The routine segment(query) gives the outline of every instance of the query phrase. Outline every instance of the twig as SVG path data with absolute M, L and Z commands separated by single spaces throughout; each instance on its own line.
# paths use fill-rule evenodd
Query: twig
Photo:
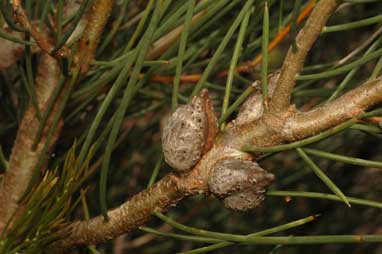
M 303 113 L 298 112 L 290 107 L 290 95 L 295 83 L 295 76 L 302 68 L 306 55 L 321 31 L 326 22 L 338 5 L 337 0 L 321 0 L 312 13 L 305 26 L 298 35 L 296 41 L 299 50 L 295 53 L 290 49 L 284 63 L 280 79 L 271 103 L 271 114 L 288 112 L 288 114 L 281 114 L 276 118 L 269 118 L 266 113 L 257 121 L 242 125 L 228 124 L 225 132 L 221 134 L 211 150 L 207 152 L 195 167 L 185 174 L 175 175 L 171 172 L 151 187 L 142 191 L 120 206 L 108 212 L 109 221 L 104 221 L 103 216 L 98 216 L 88 221 L 80 221 L 74 222 L 60 232 L 66 237 L 51 245 L 52 249 L 62 251 L 68 248 L 84 244 L 95 244 L 103 242 L 135 229 L 149 220 L 153 212 L 163 211 L 176 204 L 186 196 L 209 192 L 208 179 L 213 166 L 218 160 L 231 157 L 246 159 L 256 159 L 257 155 L 253 156 L 240 150 L 244 145 L 271 146 L 311 136 L 342 123 L 377 103 L 382 101 L 382 80 L 378 79 L 367 83 L 351 91 L 334 101 L 318 109 Z
M 382 101 L 382 79 L 377 79 L 368 82 L 350 91 L 336 100 L 332 102 L 310 111 L 296 114 L 288 119 L 285 125 L 284 132 L 287 141 L 292 141 L 299 140 L 306 137 L 312 136 L 324 130 L 341 123 L 361 113 L 366 109 L 377 103 L 378 101 Z
M 163 211 L 170 206 L 179 202 L 185 195 L 182 191 L 178 189 L 177 177 L 171 174 L 169 174 L 151 187 L 140 192 L 131 199 L 119 207 L 108 212 L 110 220 L 106 222 L 102 215 L 94 218 L 88 221 L 75 222 L 62 233 L 69 233 L 69 235 L 59 242 L 51 247 L 57 251 L 70 247 L 78 245 L 91 243 L 94 244 L 107 241 L 133 229 L 147 221 L 150 218 L 153 211 Z
M 177 221 L 180 223 L 184 223 L 188 221 L 199 214 L 200 210 L 203 206 L 207 205 L 210 200 L 208 199 L 203 199 L 205 200 L 201 200 L 195 204 L 191 210 L 187 211 L 187 213 L 179 218 Z M 148 233 L 146 234 L 141 236 L 130 241 L 125 243 L 126 247 L 126 249 L 134 249 L 142 246 L 146 244 L 154 239 L 158 237 L 159 236 L 152 234 Z M 170 225 L 166 223 L 162 225 L 157 229 L 163 232 L 167 232 L 174 228 Z
M 89 63 L 94 59 L 96 49 L 99 43 L 99 40 L 103 31 L 107 21 L 115 2 L 114 0 L 96 0 L 91 9 L 84 32 L 79 45 L 78 54 L 74 57 L 75 65 L 80 67 L 82 75 L 87 72 L 89 67 Z
M 43 51 L 49 54 L 52 54 L 54 47 L 49 38 L 45 34 L 38 31 L 36 27 L 32 25 L 25 11 L 22 6 L 21 1 L 22 0 L 13 0 L 12 2 L 11 0 L 15 19 L 18 23 L 20 23 L 22 27 L 28 31 L 35 40 L 36 42 Z M 59 51 L 57 56 L 63 56 L 63 51 Z
M 298 47 L 298 51 L 294 51 L 291 46 L 289 49 L 283 65 L 278 83 L 270 103 L 269 112 L 278 114 L 287 111 L 290 103 L 291 94 L 296 82 L 295 77 L 301 70 L 308 52 L 320 34 L 322 29 L 331 15 L 339 5 L 339 1 L 335 0 L 323 0 L 318 2 L 303 29 L 298 34 L 296 38 L 296 43 Z

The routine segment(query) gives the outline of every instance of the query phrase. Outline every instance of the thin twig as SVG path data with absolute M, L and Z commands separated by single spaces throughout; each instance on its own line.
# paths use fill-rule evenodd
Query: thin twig
M 90 62 L 94 59 L 95 53 L 101 36 L 107 21 L 115 2 L 114 0 L 96 0 L 92 7 L 88 17 L 87 23 L 82 37 L 79 45 L 78 54 L 74 57 L 75 65 L 80 67 L 81 73 L 83 74 L 87 72 L 89 67 Z
M 296 75 L 301 71 L 306 57 L 313 44 L 320 34 L 327 21 L 339 5 L 339 1 L 335 0 L 323 0 L 318 2 L 303 29 L 298 34 L 296 38 L 296 43 L 298 47 L 298 50 L 294 51 L 291 46 L 289 49 L 283 65 L 278 83 L 270 103 L 269 112 L 278 114 L 288 110 L 290 103 L 291 94 L 296 82 L 295 79 Z
M 152 234 L 148 233 L 146 234 L 141 236 L 130 241 L 125 243 L 126 247 L 126 249 L 134 249 L 142 246 L 153 240 L 159 236 Z M 187 213 L 179 218 L 177 221 L 180 223 L 184 223 L 184 222 L 188 221 L 199 214 L 200 210 L 203 206 L 207 205 L 210 200 L 206 199 L 202 200 L 201 200 L 195 204 L 191 210 L 187 211 Z M 157 229 L 163 232 L 169 232 L 173 227 L 170 225 L 166 223 L 165 223 Z
M 46 53 L 51 55 L 53 51 L 54 47 L 54 46 L 51 42 L 50 38 L 44 33 L 40 31 L 32 24 L 27 15 L 21 4 L 21 0 L 13 0 L 12 2 L 11 0 L 15 19 L 18 23 L 20 23 L 22 27 L 28 31 L 42 50 Z M 62 57 L 67 53 L 66 49 L 62 49 L 61 51 L 57 52 L 56 57 Z
M 40 158 L 46 158 L 45 153 L 47 137 L 51 136 L 49 145 L 50 149 L 55 143 L 59 135 L 62 124 L 59 120 L 62 110 L 63 98 L 59 97 L 54 103 L 53 109 L 45 125 L 42 136 L 38 143 L 33 146 L 34 141 L 39 130 L 40 123 L 36 117 L 34 107 L 30 105 L 24 115 L 18 130 L 16 140 L 11 153 L 9 164 L 10 169 L 5 175 L 0 187 L 0 231 L 1 233 L 7 223 L 18 207 L 18 203 L 26 190 L 37 166 L 45 164 L 45 161 L 39 161 Z M 82 71 L 86 71 L 88 62 L 92 59 L 102 32 L 112 8 L 114 1 L 102 0 L 96 0 L 91 13 L 89 17 L 86 31 L 82 38 L 79 53 L 76 57 L 77 61 L 74 66 L 77 72 L 79 67 L 85 67 Z M 46 54 L 44 54 L 39 65 L 36 81 L 36 91 L 40 112 L 47 111 L 49 100 L 58 84 L 61 72 L 59 65 L 55 59 Z M 21 0 L 13 0 L 12 5 L 17 21 L 32 34 L 44 52 L 51 53 L 54 48 L 50 43 L 47 37 L 37 31 L 31 24 L 26 14 L 21 5 Z M 75 83 L 77 75 L 74 75 L 71 83 Z M 57 122 L 59 127 L 50 130 Z
M 52 249 L 59 251 L 69 247 L 84 244 L 104 242 L 136 228 L 136 225 L 140 225 L 145 222 L 150 218 L 153 211 L 163 211 L 170 206 L 180 201 L 185 195 L 178 189 L 177 178 L 176 176 L 170 174 L 162 179 L 151 187 L 137 194 L 124 204 L 119 207 L 108 212 L 110 220 L 106 222 L 102 215 L 94 218 L 88 221 L 82 221 L 74 223 L 62 233 L 69 233 L 69 235 L 59 242 L 53 245 Z

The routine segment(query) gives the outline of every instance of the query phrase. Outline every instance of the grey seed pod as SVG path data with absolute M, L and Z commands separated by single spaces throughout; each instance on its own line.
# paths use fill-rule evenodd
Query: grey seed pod
M 162 137 L 162 144 L 165 160 L 173 168 L 178 171 L 184 171 L 191 168 L 193 166 L 198 162 L 202 154 L 207 132 L 207 118 L 203 108 L 203 99 L 198 96 L 193 98 L 191 105 L 184 105 L 179 107 L 170 117 L 167 121 L 164 127 Z
M 224 159 L 217 162 L 214 166 L 208 180 L 209 187 L 210 191 L 218 197 L 224 199 L 224 203 L 227 208 L 243 211 L 252 209 L 258 205 L 264 198 L 265 188 L 274 180 L 274 175 L 261 168 L 256 162 L 237 159 Z
M 249 123 L 258 120 L 262 115 L 264 110 L 262 94 L 258 91 L 256 91 L 243 103 L 235 120 L 235 124 L 239 125 Z M 280 74 L 279 70 L 277 72 L 270 74 L 268 78 L 269 79 L 268 84 L 268 91 L 269 97 L 272 97 L 274 91 Z M 255 81 L 252 85 L 256 87 L 261 87 L 261 81 Z
M 245 212 L 246 211 L 252 210 L 262 203 L 264 201 L 265 197 L 265 191 L 257 190 L 245 190 L 247 191 L 240 192 L 224 198 L 224 206 L 229 209 L 237 211 Z

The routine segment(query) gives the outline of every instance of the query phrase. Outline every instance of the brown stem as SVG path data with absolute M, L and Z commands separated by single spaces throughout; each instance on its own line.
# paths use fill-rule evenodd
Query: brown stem
M 9 167 L 0 186 L 0 233 L 7 222 L 16 210 L 18 206 L 18 202 L 26 190 L 35 168 L 42 152 L 46 139 L 46 135 L 51 125 L 52 116 L 47 122 L 42 139 L 38 144 L 36 149 L 32 148 L 40 123 L 36 116 L 35 108 L 30 103 L 24 115 L 17 132 L 16 138 L 9 161 Z M 44 112 L 47 106 L 49 98 L 53 93 L 58 83 L 60 76 L 60 69 L 56 60 L 45 53 L 41 58 L 38 70 L 38 74 L 36 80 L 36 92 L 40 111 Z M 50 146 L 52 147 L 59 134 L 61 128 L 57 127 Z M 57 107 L 54 107 L 52 115 L 57 111 Z
M 45 34 L 38 31 L 36 27 L 32 25 L 25 11 L 22 7 L 21 2 L 20 0 L 14 0 L 10 2 L 12 2 L 12 6 L 14 14 L 16 21 L 20 23 L 22 27 L 26 29 L 31 35 L 35 40 L 36 42 L 43 51 L 49 54 L 51 54 L 54 48 L 54 46 L 51 42 L 50 40 Z
M 283 63 L 279 80 L 269 107 L 270 112 L 278 114 L 287 111 L 290 104 L 291 93 L 295 85 L 295 78 L 302 68 L 307 54 L 318 37 L 329 18 L 338 6 L 340 1 L 336 0 L 320 0 L 317 4 L 311 14 L 302 30 L 298 34 L 296 38 L 296 44 L 298 48 L 295 52 L 291 46 Z
M 83 244 L 97 244 L 114 238 L 124 233 L 129 232 L 150 219 L 153 212 L 160 212 L 165 210 L 169 207 L 179 202 L 186 195 L 178 187 L 178 179 L 175 175 L 169 174 L 163 178 L 151 187 L 144 190 L 136 195 L 119 207 L 112 210 L 108 213 L 110 220 L 106 222 L 102 216 L 96 217 L 88 221 L 81 221 L 73 223 L 67 230 L 68 236 L 63 238 L 64 239 L 51 247 L 56 250 L 63 249 Z
M 89 67 L 89 63 L 94 59 L 95 53 L 101 36 L 107 21 L 115 2 L 114 0 L 96 0 L 91 8 L 85 29 L 79 45 L 78 53 L 75 57 L 75 65 L 81 67 L 81 73 L 86 73 Z
M 293 141 L 303 139 L 303 138 L 315 135 L 322 131 L 337 125 L 355 116 L 379 102 L 382 101 L 382 79 L 380 78 L 368 82 L 350 91 L 332 102 L 310 111 L 296 114 L 291 117 L 287 120 L 283 130 L 286 141 Z
M 198 201 L 191 209 L 192 210 L 188 210 L 186 214 L 185 214 L 176 220 L 180 223 L 184 223 L 188 221 L 199 214 L 200 210 L 210 202 L 212 198 L 213 197 Z M 133 249 L 138 248 L 157 238 L 159 236 L 157 235 L 149 233 L 148 233 L 139 237 L 127 242 L 125 242 L 125 248 L 122 249 Z M 156 229 L 163 232 L 169 232 L 169 231 L 174 228 L 170 225 L 166 223 Z

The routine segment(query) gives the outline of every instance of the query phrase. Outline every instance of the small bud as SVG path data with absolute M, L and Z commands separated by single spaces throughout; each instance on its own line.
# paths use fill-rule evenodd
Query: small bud
M 263 100 L 262 94 L 258 91 L 256 91 L 243 103 L 240 109 L 237 117 L 235 120 L 235 124 L 239 125 L 249 123 L 258 120 L 263 114 L 264 109 Z M 268 85 L 268 94 L 271 98 L 276 87 L 280 73 L 279 71 L 269 75 L 268 80 L 269 78 Z M 261 81 L 255 81 L 252 86 L 261 87 Z
M 235 210 L 246 211 L 255 208 L 264 198 L 265 188 L 274 180 L 274 175 L 263 169 L 255 162 L 237 159 L 224 159 L 217 162 L 214 166 L 208 181 L 210 191 L 218 197 L 224 200 L 225 207 Z

